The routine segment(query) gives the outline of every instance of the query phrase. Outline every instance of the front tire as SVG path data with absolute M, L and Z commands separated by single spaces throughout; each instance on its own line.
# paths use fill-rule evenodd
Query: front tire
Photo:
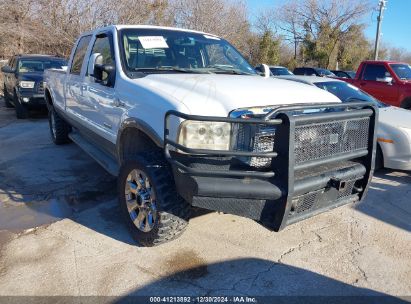
M 70 127 L 57 113 L 53 107 L 52 106 L 49 110 L 48 115 L 50 134 L 53 142 L 57 145 L 61 145 L 70 142 L 68 135 L 70 131 Z
M 16 117 L 19 119 L 24 119 L 28 118 L 29 114 L 28 108 L 24 105 L 20 103 L 19 99 L 16 93 L 14 93 L 13 97 L 14 107 L 15 105 Z
M 149 247 L 155 246 L 179 237 L 187 226 L 190 210 L 189 204 L 180 197 L 175 188 L 175 184 L 171 172 L 171 168 L 165 160 L 161 153 L 153 152 L 147 152 L 137 156 L 130 160 L 126 160 L 121 167 L 118 179 L 119 197 L 119 201 L 121 212 L 125 220 L 132 237 L 140 245 Z
M 4 83 L 3 89 L 3 93 L 6 107 L 8 108 L 12 108 L 13 106 L 13 105 L 10 101 L 10 97 L 7 91 L 6 86 Z
M 384 168 L 384 163 L 382 150 L 378 144 L 376 152 L 375 167 L 375 171 L 376 171 L 380 170 Z

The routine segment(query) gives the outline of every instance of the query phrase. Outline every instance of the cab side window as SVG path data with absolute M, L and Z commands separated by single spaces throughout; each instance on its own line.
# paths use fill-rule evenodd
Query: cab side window
M 84 36 L 80 39 L 74 54 L 70 70 L 70 74 L 79 75 L 80 75 L 83 63 L 91 37 L 89 34 L 88 36 Z
M 91 54 L 99 53 L 102 57 L 101 64 L 106 65 L 115 65 L 114 53 L 112 49 L 110 41 L 110 37 L 106 35 L 100 35 L 102 36 L 97 36 L 92 49 Z M 113 79 L 109 79 L 109 75 L 105 72 L 103 72 L 102 83 L 104 85 L 110 85 L 114 84 L 114 76 Z
M 390 73 L 389 72 L 384 65 L 367 64 L 363 76 L 363 80 L 376 81 L 377 81 L 386 77 L 391 77 Z

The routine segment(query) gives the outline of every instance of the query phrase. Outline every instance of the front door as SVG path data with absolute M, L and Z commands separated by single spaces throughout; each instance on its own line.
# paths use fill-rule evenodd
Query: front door
M 100 81 L 96 80 L 92 75 L 93 71 L 88 71 L 85 80 L 85 84 L 87 87 L 87 103 L 90 108 L 89 111 L 93 111 L 93 119 L 98 126 L 100 135 L 115 145 L 118 128 L 118 122 L 122 116 L 123 110 L 120 106 L 115 88 L 115 83 L 116 75 L 114 74 L 109 75 L 103 71 L 103 79 Z M 93 54 L 100 54 L 99 63 L 106 65 L 115 65 L 115 57 L 112 36 L 110 32 L 103 32 L 96 35 L 90 55 L 89 60 Z M 88 63 L 89 67 L 91 67 L 90 62 Z
M 383 64 L 367 64 L 363 74 L 362 79 L 359 83 L 361 89 L 365 91 L 377 99 L 392 105 L 396 105 L 398 98 L 399 90 L 398 85 L 394 82 L 383 82 L 382 80 L 387 77 L 394 78 L 391 74 Z

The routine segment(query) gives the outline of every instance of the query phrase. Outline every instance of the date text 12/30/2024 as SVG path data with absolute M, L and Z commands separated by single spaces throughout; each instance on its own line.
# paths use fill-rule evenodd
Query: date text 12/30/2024
M 253 297 L 241 296 L 236 296 L 228 297 L 224 296 L 220 297 L 213 296 L 197 297 L 189 297 L 191 296 L 186 297 L 180 296 L 176 297 L 174 296 L 170 297 L 164 296 L 166 297 L 150 297 L 150 303 L 257 303 L 257 299 Z

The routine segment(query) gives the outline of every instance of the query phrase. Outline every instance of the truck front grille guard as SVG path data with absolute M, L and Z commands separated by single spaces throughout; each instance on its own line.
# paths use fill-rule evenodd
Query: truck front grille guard
M 363 102 L 349 102 L 351 103 L 279 106 L 260 119 L 253 118 L 247 119 L 223 117 L 215 117 L 191 115 L 175 111 L 167 112 L 165 118 L 165 129 L 164 148 L 166 159 L 182 172 L 193 176 L 222 177 L 244 177 L 270 179 L 282 190 L 284 197 L 280 212 L 276 212 L 274 230 L 280 230 L 286 226 L 288 217 L 294 197 L 295 174 L 299 170 L 305 170 L 318 166 L 361 158 L 361 162 L 367 170 L 362 180 L 361 193 L 357 193 L 360 200 L 365 194 L 374 169 L 375 148 L 376 140 L 375 125 L 378 118 L 378 111 L 373 103 Z M 173 116 L 187 120 L 262 125 L 276 128 L 274 146 L 273 151 L 265 152 L 243 151 L 223 151 L 188 148 L 179 144 L 169 137 L 169 116 Z M 170 145 L 190 156 L 222 157 L 220 156 L 271 158 L 271 164 L 268 170 L 262 171 L 256 170 L 252 171 L 244 170 L 208 170 L 188 167 L 174 158 L 170 153 Z M 304 132 L 316 125 L 321 124 L 319 129 L 335 127 L 335 124 L 342 121 L 346 122 L 345 127 L 354 121 L 359 132 L 355 134 L 351 133 L 352 139 L 348 138 L 342 146 L 315 151 L 308 144 L 307 149 L 312 157 L 306 160 L 303 153 L 295 147 L 296 139 L 296 132 Z M 328 109 L 320 113 L 295 114 L 302 111 L 312 109 Z M 347 143 L 354 145 L 350 149 L 346 148 Z
M 357 102 L 340 104 L 304 105 L 285 106 L 274 109 L 261 119 L 248 119 L 191 115 L 172 110 L 167 112 L 165 118 L 164 142 L 166 158 L 171 163 L 187 173 L 199 176 L 224 176 L 270 178 L 275 176 L 274 170 L 262 172 L 238 170 L 221 171 L 196 169 L 188 167 L 170 156 L 169 145 L 189 155 L 203 155 L 209 157 L 218 157 L 222 156 L 267 158 L 276 159 L 279 155 L 283 157 L 288 156 L 288 165 L 296 170 L 303 169 L 337 161 L 341 161 L 364 156 L 368 154 L 368 147 L 363 148 L 364 144 L 372 145 L 373 138 L 365 138 L 364 126 L 374 135 L 372 122 L 375 118 L 376 110 L 372 103 Z M 274 151 L 268 152 L 238 151 L 225 151 L 188 148 L 169 138 L 168 122 L 170 115 L 188 120 L 242 124 L 255 124 L 277 127 Z M 304 127 L 308 132 L 317 124 L 321 124 L 325 127 L 335 124 L 342 120 L 346 121 L 355 120 L 361 124 L 361 134 L 355 134 L 360 138 L 361 144 L 355 149 L 335 149 L 331 151 L 311 151 L 311 154 L 321 153 L 317 158 L 309 161 L 304 160 L 304 149 L 295 149 L 296 131 L 302 131 Z M 308 114 L 294 116 L 292 112 L 319 108 L 324 109 L 351 109 L 351 111 Z M 287 134 L 287 141 L 280 138 Z M 290 141 L 291 137 L 295 141 Z

